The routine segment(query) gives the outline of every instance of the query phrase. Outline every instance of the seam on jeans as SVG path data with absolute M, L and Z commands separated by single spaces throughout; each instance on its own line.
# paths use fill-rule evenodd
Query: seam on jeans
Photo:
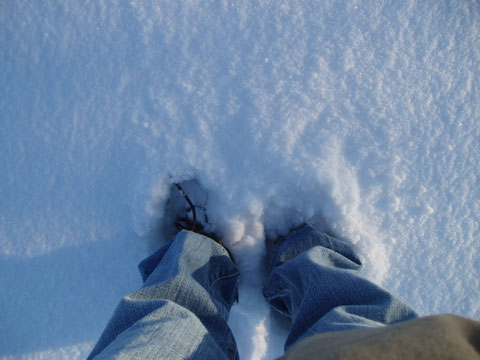
M 214 285 L 215 285 L 217 281 L 234 277 L 240 274 L 240 272 L 239 271 L 235 271 L 237 272 L 228 275 L 222 276 L 224 277 L 219 277 L 212 281 L 210 285 L 210 292 L 211 294 L 215 293 L 214 289 Z M 228 307 L 231 305 L 227 303 L 222 299 L 222 301 L 223 305 Z M 237 294 L 238 288 L 235 291 L 236 294 L 235 297 L 238 297 L 238 292 Z M 225 316 L 228 315 L 228 312 L 225 308 Z M 237 285 L 238 286 L 238 282 Z
M 212 288 L 214 284 L 219 280 L 230 278 L 236 276 L 240 274 L 239 270 L 238 272 L 237 270 L 236 272 L 225 275 L 219 276 L 214 279 L 211 284 Z
M 288 294 L 288 290 L 284 289 L 282 290 L 276 291 L 274 294 L 266 296 L 265 299 L 268 300 L 284 295 Z
M 210 285 L 210 290 L 212 294 L 214 291 L 214 285 L 215 285 L 217 281 L 234 277 L 240 274 L 240 273 L 238 270 L 237 272 L 220 277 L 218 277 L 214 280 L 212 281 Z

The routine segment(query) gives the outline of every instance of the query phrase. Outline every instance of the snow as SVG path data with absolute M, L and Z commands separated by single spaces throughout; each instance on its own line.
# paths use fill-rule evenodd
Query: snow
M 394 293 L 422 315 L 450 312 L 480 320 L 480 262 L 478 242 L 480 210 L 479 154 L 480 146 L 480 4 L 476 1 L 451 2 L 425 1 L 380 2 L 368 0 L 334 1 L 113 1 L 4 1 L 0 6 L 0 152 L 1 170 L 0 235 L 0 356 L 6 359 L 85 358 L 106 324 L 121 296 L 142 284 L 135 265 L 163 242 L 158 230 L 170 183 L 195 177 L 208 189 L 210 217 L 241 265 L 240 303 L 232 309 L 230 324 L 237 339 L 241 358 L 270 358 L 281 355 L 288 321 L 269 311 L 261 296 L 264 233 L 279 233 L 309 218 L 321 219 L 338 234 L 349 238 L 358 246 L 366 266 L 364 274 Z

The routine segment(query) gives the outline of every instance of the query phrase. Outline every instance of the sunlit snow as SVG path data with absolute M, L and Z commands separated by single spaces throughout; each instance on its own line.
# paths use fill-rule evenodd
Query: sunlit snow
M 121 296 L 142 285 L 135 265 L 164 241 L 158 230 L 171 182 L 197 178 L 209 192 L 209 217 L 237 258 L 241 268 L 240 303 L 232 309 L 230 324 L 236 337 L 242 359 L 272 358 L 282 354 L 288 321 L 269 311 L 261 296 L 264 233 L 283 232 L 307 219 L 322 219 L 337 235 L 350 238 L 359 248 L 365 264 L 365 275 L 393 292 L 422 315 L 449 312 L 480 320 L 480 258 L 479 237 L 480 201 L 480 3 L 476 1 L 375 1 L 371 0 L 329 1 L 152 1 L 33 1 L 5 0 L 0 5 L 0 192 L 0 357 L 28 359 L 85 358 L 105 326 Z

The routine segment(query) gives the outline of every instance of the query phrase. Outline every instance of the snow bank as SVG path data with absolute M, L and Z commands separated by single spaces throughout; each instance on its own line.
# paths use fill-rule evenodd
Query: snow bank
M 238 258 L 243 272 L 239 305 L 233 308 L 230 322 L 237 338 L 242 358 L 269 358 L 281 354 L 287 322 L 269 311 L 260 294 L 265 233 L 281 232 L 312 217 L 357 244 L 366 265 L 365 274 L 389 289 L 422 314 L 451 312 L 480 319 L 478 234 L 479 230 L 479 74 L 479 2 L 446 3 L 433 1 L 378 2 L 374 1 L 266 1 L 238 2 L 216 1 L 134 1 L 114 3 L 73 1 L 62 3 L 51 0 L 42 2 L 8 1 L 0 5 L 2 55 L 0 59 L 0 148 L 2 201 L 0 207 L 0 278 L 1 296 L 0 353 L 9 358 L 84 358 L 107 322 L 120 296 L 141 284 L 134 265 L 163 241 L 158 230 L 170 183 L 195 177 L 209 190 L 210 218 Z

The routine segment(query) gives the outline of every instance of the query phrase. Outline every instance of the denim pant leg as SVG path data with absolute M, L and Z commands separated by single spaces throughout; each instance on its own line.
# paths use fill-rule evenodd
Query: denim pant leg
M 418 316 L 410 308 L 376 285 L 360 276 L 361 262 L 350 244 L 318 231 L 308 225 L 289 234 L 277 250 L 270 261 L 271 271 L 263 291 L 264 296 L 272 307 L 293 320 L 285 346 L 285 352 L 298 341 L 314 334 L 365 327 L 376 327 L 412 319 Z
M 141 289 L 125 296 L 120 302 L 107 326 L 90 355 L 89 359 L 117 358 L 134 359 L 238 359 L 235 341 L 227 323 L 229 311 L 237 295 L 239 271 L 223 247 L 208 237 L 191 232 L 181 231 L 154 254 L 142 262 L 139 266 L 144 282 Z

